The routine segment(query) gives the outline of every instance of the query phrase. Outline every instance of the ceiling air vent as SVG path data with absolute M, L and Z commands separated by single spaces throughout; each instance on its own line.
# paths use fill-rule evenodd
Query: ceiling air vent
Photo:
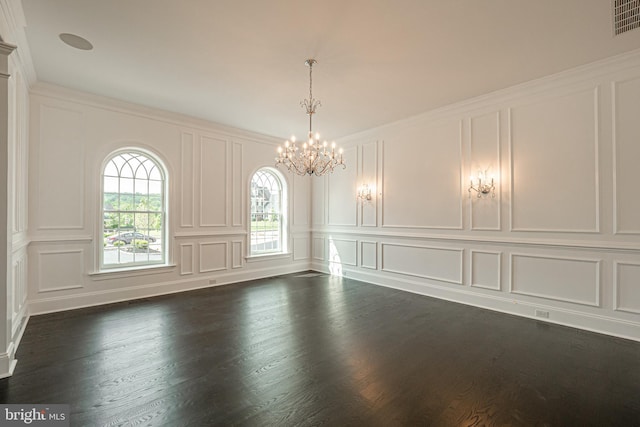
M 640 0 L 613 0 L 614 32 L 616 36 L 630 30 L 640 27 Z

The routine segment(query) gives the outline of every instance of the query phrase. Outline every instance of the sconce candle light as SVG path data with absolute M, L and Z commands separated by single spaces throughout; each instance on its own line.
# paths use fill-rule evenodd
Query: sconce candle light
M 485 196 L 491 193 L 491 197 L 495 199 L 495 183 L 493 177 L 489 178 L 488 179 L 486 171 L 479 171 L 477 176 L 475 179 L 472 175 L 470 178 L 470 185 L 468 189 L 469 197 L 471 197 L 471 190 L 476 191 L 478 199 L 484 195 Z
M 369 201 L 372 199 L 372 195 L 371 188 L 367 185 L 369 184 L 362 184 L 358 189 L 357 197 L 362 201 Z

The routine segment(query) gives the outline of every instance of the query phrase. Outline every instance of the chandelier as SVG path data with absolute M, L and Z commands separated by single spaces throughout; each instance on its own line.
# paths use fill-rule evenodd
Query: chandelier
M 301 107 L 305 109 L 306 113 L 309 117 L 309 125 L 308 140 L 302 144 L 296 143 L 295 136 L 285 142 L 283 146 L 278 147 L 278 155 L 276 158 L 276 166 L 281 165 L 286 166 L 288 170 L 302 176 L 307 175 L 312 175 L 321 176 L 333 171 L 335 167 L 341 165 L 344 169 L 346 166 L 343 160 L 343 149 L 336 150 L 336 145 L 333 141 L 329 147 L 326 140 L 321 143 L 319 133 L 313 134 L 312 127 L 312 118 L 316 111 L 317 107 L 321 106 L 321 102 L 313 97 L 312 92 L 312 66 L 318 62 L 314 59 L 307 59 L 305 63 L 309 68 L 309 98 L 300 102 Z

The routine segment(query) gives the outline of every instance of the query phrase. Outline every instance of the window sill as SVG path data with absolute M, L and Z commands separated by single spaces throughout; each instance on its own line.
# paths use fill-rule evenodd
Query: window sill
M 245 260 L 250 263 L 252 262 L 265 261 L 279 259 L 285 259 L 290 258 L 292 254 L 289 252 L 283 252 L 279 253 L 273 253 L 261 255 L 253 255 L 245 257 Z
M 177 266 L 174 264 L 161 264 L 157 265 L 149 265 L 121 268 L 105 269 L 90 273 L 89 276 L 94 280 L 102 280 L 123 278 L 137 276 L 141 276 L 153 274 L 159 274 L 171 271 Z

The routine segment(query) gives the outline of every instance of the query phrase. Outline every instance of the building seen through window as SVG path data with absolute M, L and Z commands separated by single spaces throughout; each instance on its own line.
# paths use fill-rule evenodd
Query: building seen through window
M 165 262 L 166 250 L 165 173 L 158 162 L 147 154 L 134 151 L 116 153 L 106 163 L 102 177 L 102 205 L 103 239 L 101 265 L 105 268 L 132 265 L 157 264 Z
M 255 255 L 284 252 L 286 251 L 285 243 L 286 215 L 286 193 L 283 179 L 278 172 L 270 168 L 262 168 L 253 175 L 250 186 L 250 254 Z

